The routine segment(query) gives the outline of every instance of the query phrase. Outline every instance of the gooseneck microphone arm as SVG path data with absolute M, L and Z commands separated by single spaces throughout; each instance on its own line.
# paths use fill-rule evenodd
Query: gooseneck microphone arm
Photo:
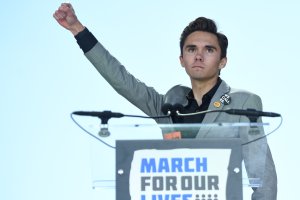
M 239 109 L 228 109 L 223 111 L 229 114 L 236 115 L 243 115 L 248 117 L 251 123 L 252 122 L 257 122 L 258 117 L 264 116 L 267 117 L 280 117 L 281 115 L 277 113 L 272 112 L 268 112 L 258 111 L 254 109 L 245 109 L 247 110 Z
M 104 124 L 107 123 L 110 118 L 119 118 L 124 117 L 124 114 L 120 113 L 113 112 L 109 111 L 97 112 L 99 111 L 76 111 L 72 113 L 76 115 L 86 116 L 97 117 L 101 119 Z
M 281 117 L 281 115 L 277 113 L 271 112 L 266 112 L 260 111 L 253 109 L 226 109 L 222 110 L 207 110 L 193 113 L 189 113 L 185 114 L 179 112 L 181 111 L 177 110 L 176 112 L 176 115 L 181 116 L 187 116 L 204 114 L 208 113 L 217 112 L 224 112 L 228 114 L 235 115 L 240 115 L 248 117 L 251 123 L 256 123 L 258 118 L 263 116 L 266 117 Z M 174 113 L 174 108 L 173 111 Z

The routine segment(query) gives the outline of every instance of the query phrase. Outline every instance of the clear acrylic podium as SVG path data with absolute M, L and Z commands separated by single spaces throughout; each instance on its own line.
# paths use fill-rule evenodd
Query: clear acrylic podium
M 260 176 L 248 177 L 242 161 L 243 160 L 242 149 L 245 144 L 247 146 L 256 145 L 255 139 L 262 137 L 255 131 L 248 131 L 262 129 L 269 124 L 265 123 L 213 123 L 210 124 L 111 124 L 107 127 L 110 135 L 106 137 L 99 136 L 98 132 L 93 131 L 96 139 L 91 139 L 91 159 L 93 188 L 96 189 L 106 191 L 106 199 L 119 200 L 132 200 L 187 199 L 222 199 L 239 200 L 243 199 L 243 190 L 259 187 L 263 184 Z M 164 139 L 164 134 L 180 132 L 183 135 L 188 135 L 195 131 L 201 133 L 199 138 L 191 139 Z M 248 168 L 255 167 L 255 164 L 251 164 Z M 241 132 L 248 135 L 241 136 Z

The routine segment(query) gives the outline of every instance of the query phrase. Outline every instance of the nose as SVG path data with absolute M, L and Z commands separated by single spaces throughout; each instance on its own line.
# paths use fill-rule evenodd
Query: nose
M 203 61 L 203 53 L 202 55 L 201 51 L 198 50 L 195 55 L 195 60 Z

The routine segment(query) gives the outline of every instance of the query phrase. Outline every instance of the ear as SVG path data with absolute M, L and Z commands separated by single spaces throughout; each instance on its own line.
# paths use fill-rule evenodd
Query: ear
M 185 67 L 184 64 L 183 60 L 183 56 L 181 54 L 179 57 L 180 63 L 182 67 Z
M 225 58 L 222 58 L 219 64 L 219 69 L 223 69 L 226 65 L 227 61 L 227 57 L 223 57 Z

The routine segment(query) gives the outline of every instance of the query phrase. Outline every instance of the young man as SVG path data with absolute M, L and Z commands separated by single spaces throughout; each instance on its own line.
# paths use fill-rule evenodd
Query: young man
M 190 78 L 192 89 L 182 88 L 179 87 L 180 92 L 176 93 L 184 99 L 182 113 L 191 113 L 208 110 L 219 110 L 231 108 L 240 109 L 251 109 L 262 110 L 262 103 L 260 97 L 252 93 L 244 91 L 232 89 L 219 76 L 221 69 L 225 67 L 227 61 L 226 54 L 228 43 L 226 36 L 217 32 L 217 28 L 214 21 L 203 17 L 199 17 L 185 28 L 181 36 L 180 42 L 181 54 L 179 58 L 181 64 L 185 69 Z M 77 18 L 71 4 L 67 3 L 63 3 L 53 15 L 59 24 L 70 31 L 75 37 L 80 47 L 86 56 L 99 72 L 119 94 L 123 96 L 149 116 L 159 116 L 163 115 L 162 109 L 166 99 L 166 95 L 161 95 L 154 89 L 137 80 L 136 78 L 126 71 L 125 67 L 119 63 L 117 59 L 113 57 L 81 23 Z M 277 178 L 274 163 L 265 137 L 255 142 L 243 146 L 243 157 L 248 176 L 252 178 L 261 178 L 263 187 L 253 188 L 252 200 L 275 200 L 277 193 Z M 164 118 L 156 119 L 157 123 L 184 123 L 249 122 L 248 118 L 244 116 L 234 115 L 229 115 L 223 112 L 214 112 L 203 115 L 194 115 L 185 117 L 173 115 L 169 118 Z M 264 131 L 262 127 L 251 128 L 245 127 L 227 131 L 201 130 L 191 134 L 181 136 L 184 138 L 193 138 L 236 137 L 242 138 L 243 143 L 264 135 Z M 262 122 L 260 117 L 257 122 Z

